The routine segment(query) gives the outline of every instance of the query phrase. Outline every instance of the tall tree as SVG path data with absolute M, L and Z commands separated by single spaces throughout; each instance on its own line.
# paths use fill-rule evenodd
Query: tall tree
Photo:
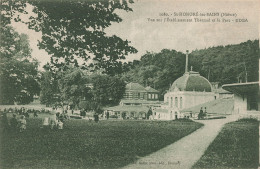
M 121 60 L 125 58 L 126 55 L 137 52 L 136 48 L 129 46 L 129 40 L 123 40 L 115 35 L 111 36 L 107 36 L 104 30 L 112 24 L 112 22 L 120 22 L 123 20 L 117 15 L 116 10 L 132 11 L 128 4 L 133 2 L 132 1 L 120 0 L 111 0 L 107 1 L 103 0 L 57 0 L 53 1 L 45 0 L 30 0 L 16 1 L 2 0 L 2 13 L 3 17 L 2 21 L 3 25 L 10 23 L 10 21 L 13 17 L 17 21 L 21 21 L 20 17 L 20 13 L 28 13 L 25 8 L 29 4 L 33 6 L 33 11 L 37 16 L 30 16 L 30 20 L 27 23 L 29 28 L 42 32 L 42 38 L 39 44 L 39 47 L 46 50 L 51 55 L 51 62 L 45 67 L 54 70 L 66 69 L 68 65 L 74 64 L 72 65 L 79 66 L 81 62 L 81 68 L 87 68 L 87 62 L 91 57 L 95 62 L 96 68 L 103 68 L 106 73 L 114 75 L 121 69 L 122 65 Z
M 38 71 L 37 70 L 38 66 L 38 62 L 31 58 L 31 49 L 30 49 L 27 35 L 20 35 L 16 32 L 15 32 L 13 28 L 9 26 L 2 26 L 0 29 L 0 37 L 1 41 L 0 50 L 0 104 L 13 104 L 16 102 L 22 104 L 28 103 L 32 101 L 34 95 L 39 93 L 39 86 L 37 80 Z
M 41 104 L 45 104 L 47 107 L 52 105 L 58 102 L 60 102 L 59 94 L 58 81 L 56 77 L 49 71 L 46 71 L 41 73 L 40 84 L 41 91 L 40 92 L 40 100 Z

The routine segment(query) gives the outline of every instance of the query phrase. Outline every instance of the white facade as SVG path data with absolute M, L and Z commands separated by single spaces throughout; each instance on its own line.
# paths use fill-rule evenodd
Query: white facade
M 247 112 L 247 97 L 242 97 L 236 94 L 234 96 L 234 114 L 246 114 Z
M 188 118 L 192 116 L 192 114 L 188 113 L 180 113 L 180 110 L 196 106 L 216 99 L 216 95 L 212 90 L 212 86 L 208 80 L 201 76 L 196 72 L 191 72 L 186 72 L 183 76 L 179 78 L 174 82 L 170 88 L 170 89 L 164 96 L 164 103 L 161 107 L 160 109 L 156 109 L 155 112 L 154 119 L 167 120 L 173 120 L 177 118 Z

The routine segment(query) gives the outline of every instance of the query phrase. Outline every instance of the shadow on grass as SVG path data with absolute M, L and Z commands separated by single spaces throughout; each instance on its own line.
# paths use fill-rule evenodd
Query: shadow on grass
M 69 120 L 65 122 L 63 130 L 44 130 L 40 128 L 42 123 L 41 118 L 29 118 L 27 121 L 27 130 L 22 133 L 16 132 L 9 132 L 1 133 L 1 168 L 75 168 L 116 168 L 124 166 L 135 161 L 139 157 L 145 156 L 162 148 L 193 132 L 202 126 L 202 124 L 190 121 L 106 121 L 102 121 L 96 123 L 85 120 Z

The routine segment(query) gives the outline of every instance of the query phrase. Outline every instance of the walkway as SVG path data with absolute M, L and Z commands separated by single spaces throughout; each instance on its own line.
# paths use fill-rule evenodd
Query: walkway
M 148 168 L 150 169 L 155 168 L 159 168 L 168 169 L 166 168 L 175 169 L 175 168 L 186 169 L 191 168 L 200 158 L 204 153 L 207 148 L 210 144 L 215 138 L 221 129 L 224 124 L 231 121 L 233 121 L 236 119 L 229 116 L 230 117 L 225 119 L 207 120 L 203 120 L 197 121 L 204 124 L 204 126 L 196 131 L 187 136 L 168 146 L 160 150 L 145 157 L 141 157 L 135 164 L 131 164 L 123 168 L 126 169 L 133 169 L 138 168 L 143 169 Z

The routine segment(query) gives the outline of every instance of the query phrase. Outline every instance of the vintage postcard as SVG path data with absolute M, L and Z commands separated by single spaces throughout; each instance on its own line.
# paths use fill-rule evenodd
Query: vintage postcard
M 54 169 L 58 168 L 107 169 L 123 168 L 128 169 L 143 168 L 183 169 L 194 168 L 259 168 L 260 110 L 259 72 L 260 62 L 259 46 L 260 4 L 258 0 L 132 0 L 1 0 L 0 36 L 0 168 L 7 169 L 26 168 L 47 168 Z

